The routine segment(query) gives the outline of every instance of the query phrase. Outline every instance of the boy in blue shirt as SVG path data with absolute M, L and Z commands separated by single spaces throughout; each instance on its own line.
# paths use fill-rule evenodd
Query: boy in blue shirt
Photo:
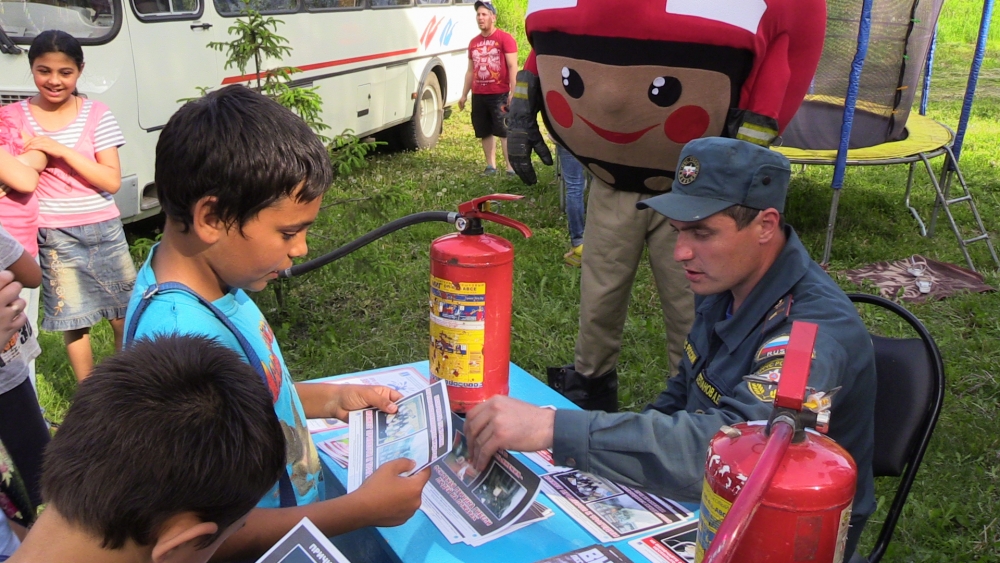
M 420 493 L 430 474 L 427 470 L 410 477 L 399 476 L 413 468 L 413 461 L 401 459 L 383 466 L 355 493 L 324 501 L 321 464 L 306 425 L 306 418 L 346 418 L 349 411 L 373 406 L 392 413 L 400 395 L 387 387 L 293 383 L 271 328 L 245 290 L 260 291 L 296 258 L 307 254 L 306 233 L 319 212 L 322 197 L 333 179 L 327 150 L 303 121 L 275 102 L 244 87 L 229 86 L 185 105 L 168 121 L 157 142 L 155 180 L 166 220 L 163 236 L 139 272 L 126 317 L 126 343 L 138 337 L 170 332 L 206 335 L 241 353 L 265 382 L 287 439 L 287 472 L 250 515 L 244 528 L 232 536 L 218 551 L 221 558 L 252 557 L 264 552 L 306 515 L 328 536 L 367 526 L 393 526 L 405 522 L 420 505 Z

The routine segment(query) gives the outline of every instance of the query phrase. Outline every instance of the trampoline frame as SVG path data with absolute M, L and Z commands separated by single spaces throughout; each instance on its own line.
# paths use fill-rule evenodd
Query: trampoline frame
M 985 239 L 994 265 L 1000 269 L 1000 261 L 986 231 L 959 167 L 959 159 L 970 116 L 979 74 L 985 53 L 990 22 L 995 0 L 984 0 L 978 39 L 971 67 L 957 134 L 953 134 L 951 140 L 938 148 L 904 157 L 877 160 L 848 161 L 849 143 L 862 71 L 868 48 L 873 0 L 863 0 L 859 23 L 857 46 L 851 69 L 842 122 L 841 138 L 834 164 L 834 173 L 831 185 L 833 191 L 822 264 L 829 264 L 840 196 L 847 166 L 910 164 L 904 204 L 918 222 L 922 236 L 933 236 L 937 216 L 943 208 L 959 243 L 960 248 L 970 268 L 976 271 L 966 245 Z M 928 228 L 910 201 L 915 165 L 919 161 L 923 162 L 936 192 L 935 202 Z M 950 204 L 968 202 L 981 233 L 969 239 L 964 239 L 949 208 Z M 926 62 L 920 109 L 921 116 L 926 113 L 937 28 L 935 27 Z M 947 154 L 939 181 L 930 163 L 930 159 Z M 964 195 L 950 199 L 953 178 L 957 178 Z M 798 164 L 832 164 L 828 160 L 824 161 L 795 159 L 789 160 Z

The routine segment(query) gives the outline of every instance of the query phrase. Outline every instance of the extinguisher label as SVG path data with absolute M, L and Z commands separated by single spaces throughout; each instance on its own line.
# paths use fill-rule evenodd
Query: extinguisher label
M 833 563 L 842 563 L 844 558 L 844 554 L 846 547 L 848 533 L 850 525 L 850 519 L 853 505 L 849 504 L 842 512 L 840 517 L 840 521 L 835 552 L 833 559 Z
M 725 516 L 733 504 L 714 492 L 706 479 L 703 484 L 695 557 L 695 563 L 700 563 L 704 558 L 708 548 L 711 544 Z
M 474 388 L 482 387 L 484 370 L 483 351 L 485 329 L 486 283 L 454 282 L 432 276 L 430 286 L 430 371 L 433 376 L 447 380 L 451 386 Z

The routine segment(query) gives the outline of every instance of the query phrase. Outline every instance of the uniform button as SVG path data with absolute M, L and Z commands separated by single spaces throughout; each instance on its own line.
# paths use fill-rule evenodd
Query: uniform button
M 695 414 L 704 414 L 704 411 L 701 409 L 697 409 L 695 412 Z
M 571 458 L 567 458 L 565 462 L 568 467 L 575 467 L 576 465 L 576 461 L 574 458 L 570 457 Z

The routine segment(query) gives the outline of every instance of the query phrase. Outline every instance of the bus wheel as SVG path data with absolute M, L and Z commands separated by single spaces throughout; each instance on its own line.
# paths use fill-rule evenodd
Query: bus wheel
M 400 128 L 400 139 L 403 147 L 409 150 L 418 150 L 431 148 L 436 145 L 440 134 L 443 121 L 444 105 L 439 82 L 435 72 L 429 72 L 420 90 L 413 117 Z

